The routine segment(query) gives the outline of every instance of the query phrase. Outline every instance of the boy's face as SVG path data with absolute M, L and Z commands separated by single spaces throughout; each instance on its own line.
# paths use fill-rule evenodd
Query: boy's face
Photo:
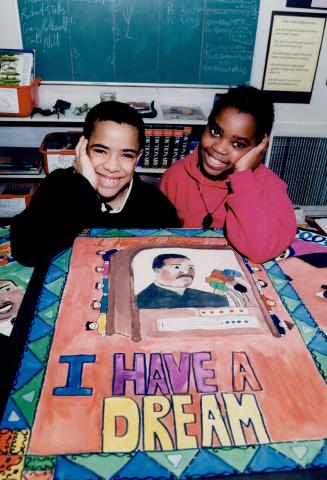
M 139 141 L 137 128 L 125 123 L 120 124 L 112 121 L 97 121 L 94 129 L 88 141 L 87 152 L 96 174 L 97 178 L 96 191 L 103 197 L 117 200 L 124 195 L 125 191 L 133 176 L 136 164 L 143 151 L 139 149 Z M 114 208 L 119 205 L 112 205 Z
M 255 136 L 257 127 L 255 118 L 249 114 L 240 112 L 236 109 L 232 107 L 227 107 L 218 113 L 213 124 L 207 125 L 206 129 L 201 139 L 201 151 L 203 163 L 203 167 L 206 173 L 211 176 L 218 176 L 232 169 L 234 164 L 246 153 L 254 147 L 257 143 Z

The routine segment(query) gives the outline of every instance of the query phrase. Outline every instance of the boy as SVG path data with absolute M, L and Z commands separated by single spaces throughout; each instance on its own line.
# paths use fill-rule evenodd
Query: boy
M 76 159 L 73 167 L 66 169 L 59 169 L 52 172 L 44 179 L 33 197 L 29 206 L 24 211 L 13 218 L 11 225 L 11 241 L 12 253 L 16 260 L 25 265 L 32 266 L 45 262 L 65 248 L 71 246 L 76 236 L 86 227 L 125 228 L 157 228 L 178 227 L 180 224 L 174 207 L 156 187 L 142 182 L 134 173 L 135 167 L 143 152 L 144 136 L 144 126 L 142 118 L 133 108 L 123 103 L 110 101 L 101 103 L 92 108 L 86 116 L 83 135 L 76 148 Z
M 287 187 L 281 179 L 261 163 L 269 142 L 269 137 L 274 119 L 274 108 L 269 98 L 261 91 L 251 86 L 240 86 L 231 89 L 218 100 L 211 112 L 199 146 L 194 152 L 170 167 L 161 178 L 160 188 L 175 206 L 183 227 L 188 228 L 224 228 L 226 237 L 236 250 L 256 263 L 262 263 L 279 255 L 293 240 L 297 227 L 293 207 L 287 195 Z

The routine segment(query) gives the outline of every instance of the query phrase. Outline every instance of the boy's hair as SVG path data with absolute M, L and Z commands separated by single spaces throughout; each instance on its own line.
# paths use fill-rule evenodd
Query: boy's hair
M 258 144 L 261 142 L 265 134 L 270 134 L 271 132 L 274 120 L 274 106 L 269 96 L 262 91 L 252 86 L 241 85 L 239 86 L 230 88 L 227 93 L 220 96 L 214 105 L 208 119 L 209 125 L 214 123 L 216 117 L 221 111 L 227 107 L 232 107 L 243 113 L 247 113 L 253 116 L 256 121 L 257 128 L 255 136 Z
M 112 121 L 120 124 L 124 123 L 133 126 L 138 130 L 139 150 L 141 150 L 144 146 L 144 123 L 142 117 L 136 110 L 125 103 L 114 101 L 105 101 L 107 102 L 102 102 L 96 105 L 87 113 L 84 125 L 83 134 L 87 140 L 89 139 L 95 127 L 96 121 Z

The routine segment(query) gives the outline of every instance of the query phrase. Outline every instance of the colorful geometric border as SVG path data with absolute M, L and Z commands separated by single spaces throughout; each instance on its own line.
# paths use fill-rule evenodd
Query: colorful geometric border
M 227 447 L 169 452 L 147 452 L 139 451 L 129 454 L 88 454 L 48 456 L 44 457 L 28 455 L 28 442 L 42 386 L 54 332 L 54 327 L 69 268 L 71 248 L 52 260 L 39 300 L 21 363 L 0 427 L 0 479 L 20 479 L 27 474 L 29 479 L 55 478 L 59 480 L 68 479 L 88 480 L 133 479 L 185 479 L 212 478 L 218 475 L 227 476 L 234 474 L 244 474 L 301 470 L 317 467 L 322 468 L 327 466 L 327 439 L 310 441 L 288 442 L 241 447 Z M 276 261 L 264 263 L 264 268 L 283 303 L 296 325 L 322 376 L 326 381 L 327 371 L 327 347 L 326 336 L 321 330 L 301 300 Z M 196 237 L 223 237 L 222 232 L 215 230 L 113 230 L 94 229 L 84 235 L 95 237 L 166 236 Z M 327 246 L 327 238 L 305 232 L 303 240 L 319 243 Z M 296 238 L 301 238 L 301 231 Z

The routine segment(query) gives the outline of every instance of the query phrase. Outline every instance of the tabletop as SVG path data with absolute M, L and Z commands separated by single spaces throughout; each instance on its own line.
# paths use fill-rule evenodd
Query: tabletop
M 327 400 L 326 393 L 327 361 L 326 270 L 327 238 L 309 231 L 299 231 L 291 246 L 279 258 L 257 266 L 239 256 L 229 248 L 220 230 L 114 230 L 92 229 L 77 239 L 73 247 L 56 256 L 46 270 L 22 267 L 11 256 L 8 226 L 0 230 L 0 292 L 1 297 L 0 318 L 0 406 L 2 419 L 0 423 L 0 478 L 114 479 L 175 478 L 286 479 L 314 479 L 327 477 Z M 206 300 L 224 298 L 224 306 L 185 306 L 181 308 L 140 308 L 137 303 L 138 295 L 152 280 L 154 257 L 171 254 L 193 263 L 192 290 L 205 292 Z

